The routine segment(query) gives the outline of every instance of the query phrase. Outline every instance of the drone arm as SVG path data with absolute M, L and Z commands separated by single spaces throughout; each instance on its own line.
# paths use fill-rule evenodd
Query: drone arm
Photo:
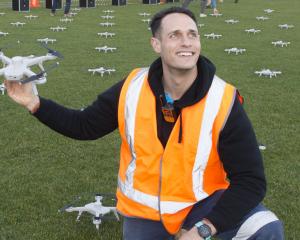
M 30 67 L 31 66 L 38 64 L 43 64 L 41 63 L 48 60 L 52 60 L 57 58 L 56 56 L 49 54 L 47 54 L 47 55 L 34 58 L 26 59 L 24 59 L 26 66 Z
M 11 59 L 7 57 L 1 52 L 0 53 L 0 59 L 3 63 L 5 65 L 11 64 L 12 63 Z

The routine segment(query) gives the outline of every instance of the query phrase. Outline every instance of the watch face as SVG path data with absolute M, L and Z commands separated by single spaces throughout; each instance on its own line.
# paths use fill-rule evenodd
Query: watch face
M 204 224 L 205 225 L 200 225 L 202 226 L 198 227 L 198 231 L 200 236 L 206 238 L 206 237 L 210 237 L 211 236 L 211 232 L 210 227 Z

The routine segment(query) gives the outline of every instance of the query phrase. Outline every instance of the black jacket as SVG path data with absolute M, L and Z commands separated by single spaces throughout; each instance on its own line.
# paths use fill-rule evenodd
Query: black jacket
M 260 203 L 265 195 L 266 185 L 262 160 L 258 147 L 255 135 L 250 122 L 238 98 L 236 96 L 232 110 L 224 127 L 220 135 L 218 146 L 218 151 L 225 170 L 227 173 L 230 184 L 229 188 L 224 192 L 216 205 L 206 217 L 211 221 L 219 232 L 227 230 L 239 222 L 249 211 Z M 120 92 L 124 82 L 123 80 L 113 86 L 98 96 L 98 98 L 89 106 L 82 110 L 75 110 L 66 108 L 55 103 L 53 101 L 40 98 L 40 107 L 34 115 L 42 122 L 54 130 L 68 137 L 83 140 L 90 140 L 99 138 L 115 130 L 118 126 L 118 103 Z M 178 100 L 174 102 L 175 109 L 179 115 L 181 109 L 197 102 L 205 96 L 211 84 L 215 71 L 214 65 L 205 57 L 201 56 L 198 62 L 198 74 L 197 78 L 183 96 Z M 160 95 L 165 95 L 161 81 L 162 73 L 162 67 L 161 60 L 157 59 L 150 67 L 149 72 L 149 84 L 157 100 L 156 104 L 158 136 L 163 146 L 165 146 L 174 124 L 164 121 L 161 109 Z

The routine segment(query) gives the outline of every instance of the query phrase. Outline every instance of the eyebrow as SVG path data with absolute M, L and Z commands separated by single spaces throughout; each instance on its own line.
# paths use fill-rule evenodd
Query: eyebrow
M 180 30 L 174 30 L 170 32 L 166 35 L 169 35 L 175 33 L 175 34 L 183 32 Z M 189 29 L 188 32 L 190 33 L 194 33 L 199 34 L 198 31 L 197 31 L 193 29 Z

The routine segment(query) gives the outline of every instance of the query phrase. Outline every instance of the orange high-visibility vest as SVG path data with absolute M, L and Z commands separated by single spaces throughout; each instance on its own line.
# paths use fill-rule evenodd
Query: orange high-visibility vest
M 148 68 L 134 69 L 126 79 L 121 91 L 119 100 L 118 117 L 119 129 L 122 141 L 120 155 L 120 166 L 118 179 L 117 206 L 118 211 L 126 216 L 139 217 L 154 220 L 161 220 L 169 233 L 174 234 L 179 230 L 184 220 L 194 204 L 210 195 L 217 190 L 227 188 L 229 184 L 226 179 L 226 175 L 217 150 L 218 138 L 230 112 L 235 98 L 235 88 L 215 76 L 208 92 L 204 98 L 194 105 L 183 108 L 181 112 L 182 124 L 182 142 L 177 142 L 180 128 L 180 119 L 176 122 L 164 149 L 157 135 L 156 100 L 148 82 Z

